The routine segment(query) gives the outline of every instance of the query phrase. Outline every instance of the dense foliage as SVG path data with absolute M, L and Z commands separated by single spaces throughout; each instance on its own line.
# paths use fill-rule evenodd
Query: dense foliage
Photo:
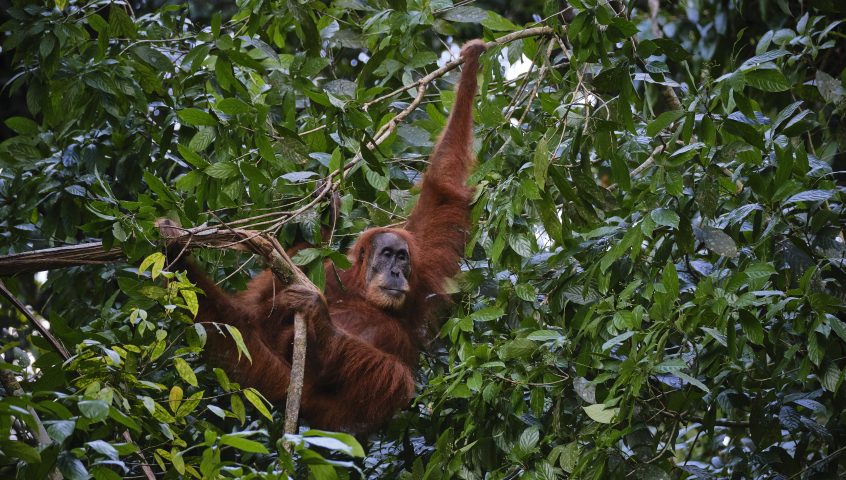
M 5 135 L 0 147 L 0 254 L 96 240 L 123 248 L 129 263 L 52 270 L 45 282 L 23 274 L 3 281 L 49 323 L 51 331 L 72 353 L 66 363 L 8 302 L 0 304 L 4 360 L 0 367 L 20 378 L 23 396 L 0 397 L 0 477 L 141 478 L 145 460 L 159 478 L 337 476 L 424 478 L 832 478 L 846 474 L 846 272 L 844 154 L 846 147 L 846 8 L 840 1 L 737 0 L 669 2 L 582 0 L 527 3 L 510 20 L 477 4 L 439 0 L 238 1 L 236 5 L 13 0 L 2 25 Z M 469 37 L 495 38 L 538 25 L 552 29 L 495 47 L 487 53 L 476 115 L 479 167 L 471 182 L 478 185 L 466 262 L 456 285 L 456 308 L 421 363 L 420 396 L 384 430 L 368 439 L 311 431 L 292 437 L 294 454 L 283 449 L 279 409 L 202 362 L 207 326 L 192 323 L 199 293 L 182 275 L 167 271 L 152 223 L 161 216 L 178 217 L 185 226 L 224 222 L 274 232 L 286 246 L 305 239 L 316 246 L 295 257 L 319 285 L 324 257 L 344 266 L 343 249 L 366 227 L 401 223 L 416 196 L 413 186 L 451 105 L 454 71 L 431 81 L 421 104 L 396 126 L 389 122 L 417 96 L 418 88 L 383 96 L 439 68 Z M 229 289 L 239 289 L 260 266 L 249 256 L 209 249 L 195 253 Z M 319 245 L 328 198 L 313 194 L 331 174 L 340 181 L 341 217 L 329 244 Z M 38 440 L 39 421 L 49 437 Z

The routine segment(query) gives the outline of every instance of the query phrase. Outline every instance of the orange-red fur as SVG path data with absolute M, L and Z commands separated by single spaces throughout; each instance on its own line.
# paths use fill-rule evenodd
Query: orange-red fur
M 213 362 L 222 366 L 242 385 L 258 388 L 270 401 L 283 401 L 289 384 L 293 336 L 292 320 L 295 311 L 303 312 L 308 322 L 307 355 L 301 414 L 314 427 L 364 432 L 380 425 L 411 400 L 415 392 L 414 371 L 432 307 L 431 295 L 443 294 L 445 280 L 457 273 L 467 237 L 469 210 L 472 193 L 466 182 L 474 161 L 472 150 L 472 107 L 477 85 L 478 58 L 486 47 L 477 39 L 465 45 L 461 53 L 465 61 L 457 90 L 455 103 L 447 125 L 431 156 L 431 164 L 423 179 L 419 199 L 404 228 L 373 228 L 363 233 L 350 251 L 351 268 L 338 272 L 328 264 L 325 296 L 315 295 L 296 287 L 283 289 L 269 270 L 252 279 L 245 291 L 231 296 L 223 291 L 196 266 L 188 262 L 189 275 L 204 290 L 197 321 L 231 324 L 238 327 L 252 356 L 252 363 L 237 356 L 232 340 L 222 335 L 210 335 L 207 349 Z M 389 231 L 399 235 L 407 242 L 411 262 L 410 289 L 403 305 L 398 308 L 382 308 L 367 300 L 366 270 L 374 235 Z

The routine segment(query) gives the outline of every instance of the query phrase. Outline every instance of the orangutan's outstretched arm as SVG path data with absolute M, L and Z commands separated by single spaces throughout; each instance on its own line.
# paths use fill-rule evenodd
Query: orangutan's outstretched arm
M 425 263 L 421 268 L 433 277 L 440 280 L 453 276 L 458 270 L 458 263 L 463 253 L 469 227 L 469 212 L 473 190 L 465 186 L 471 169 L 474 164 L 474 156 L 472 150 L 473 118 L 472 111 L 477 88 L 477 75 L 479 68 L 479 57 L 487 48 L 482 40 L 474 40 L 465 44 L 460 54 L 464 60 L 463 68 L 457 87 L 455 101 L 447 124 L 430 158 L 430 165 L 422 182 L 420 195 L 417 204 L 409 217 L 405 228 L 414 235 Z

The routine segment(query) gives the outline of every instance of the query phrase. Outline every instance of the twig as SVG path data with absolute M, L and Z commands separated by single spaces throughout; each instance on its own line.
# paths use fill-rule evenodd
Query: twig
M 667 146 L 663 144 L 656 147 L 647 159 L 630 172 L 630 177 L 634 178 L 638 176 L 645 170 L 651 166 L 655 161 L 656 156 L 663 151 Z M 605 188 L 612 193 L 618 186 L 617 184 L 612 184 Z
M 147 480 L 156 480 L 155 474 L 153 473 L 152 469 L 145 456 L 141 451 L 139 446 L 139 449 L 136 455 L 142 460 L 140 466 Z M 122 436 L 126 442 L 137 447 L 132 438 L 129 430 L 124 430 Z
M 332 181 L 332 176 L 336 173 L 344 170 L 343 169 L 331 173 L 327 178 L 326 176 L 324 187 L 314 194 L 314 198 L 309 202 L 291 213 L 287 218 L 283 219 L 263 230 L 262 232 L 276 234 L 281 227 L 292 219 L 298 216 L 318 203 L 325 198 L 327 194 L 334 190 L 336 186 Z
M 4 283 L 0 279 L 0 293 L 10 301 L 28 320 L 34 328 L 38 331 L 40 335 L 46 339 L 60 356 L 64 362 L 71 358 L 69 352 L 59 340 L 37 320 L 30 310 L 13 295 L 7 288 Z
M 684 415 L 679 412 L 675 412 L 667 410 L 660 410 L 658 413 L 685 423 L 689 423 L 693 422 L 703 424 L 707 423 L 705 418 L 691 415 Z M 716 426 L 731 428 L 749 428 L 751 424 L 749 421 L 739 421 L 723 419 L 715 419 L 712 423 Z
M 291 372 L 286 401 L 284 433 L 296 434 L 304 379 L 307 328 L 305 319 L 301 313 L 297 312 L 294 317 L 294 345 Z M 248 239 L 248 244 L 258 253 L 264 256 L 277 279 L 286 286 L 295 284 L 304 286 L 319 294 L 319 290 L 291 260 L 278 242 L 272 237 L 260 236 Z M 286 443 L 286 449 L 290 450 L 292 446 Z
M 302 313 L 297 312 L 294 317 L 294 337 L 293 354 L 291 370 L 291 376 L 286 398 L 284 429 L 284 433 L 296 433 L 298 425 L 298 415 L 300 408 L 304 378 L 305 358 L 307 345 L 306 338 L 306 323 Z M 290 448 L 289 444 L 286 448 Z
M 804 468 L 799 472 L 789 477 L 789 480 L 799 477 L 803 474 L 809 469 L 814 468 L 818 465 L 827 461 L 829 461 L 843 452 L 846 451 L 846 446 L 843 446 L 831 453 L 809 465 Z
M 527 113 L 531 110 L 532 104 L 539 90 L 541 84 L 546 76 L 550 63 L 550 59 L 553 48 L 556 43 L 550 40 L 547 46 L 544 62 L 540 69 L 538 76 L 526 102 L 526 107 L 518 120 L 518 125 L 522 125 Z

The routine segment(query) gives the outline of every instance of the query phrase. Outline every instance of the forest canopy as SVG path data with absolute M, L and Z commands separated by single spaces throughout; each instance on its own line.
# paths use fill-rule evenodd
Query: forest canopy
M 846 27 L 846 4 L 838 0 L 537 1 L 363 0 L 209 2 L 14 0 L 1 2 L 0 256 L 99 242 L 92 254 L 36 274 L 1 257 L 0 345 L 0 477 L 27 479 L 280 478 L 533 479 L 575 478 L 704 479 L 726 478 L 825 479 L 846 476 Z M 459 47 L 473 37 L 487 41 L 475 107 L 475 189 L 465 257 L 451 287 L 453 305 L 419 361 L 417 397 L 384 428 L 369 436 L 311 430 L 283 433 L 284 405 L 275 405 L 202 360 L 210 325 L 193 322 L 203 293 L 166 260 L 155 220 L 173 218 L 186 227 L 237 227 L 263 232 L 287 246 L 309 242 L 293 259 L 317 287 L 325 286 L 325 261 L 345 269 L 350 243 L 367 227 L 401 225 L 417 200 L 420 175 L 454 100 Z M 226 289 L 234 292 L 265 267 L 259 256 L 207 247 L 192 252 Z M 338 192 L 338 221 L 329 222 L 332 192 Z M 336 223 L 326 242 L 320 232 L 327 223 Z

